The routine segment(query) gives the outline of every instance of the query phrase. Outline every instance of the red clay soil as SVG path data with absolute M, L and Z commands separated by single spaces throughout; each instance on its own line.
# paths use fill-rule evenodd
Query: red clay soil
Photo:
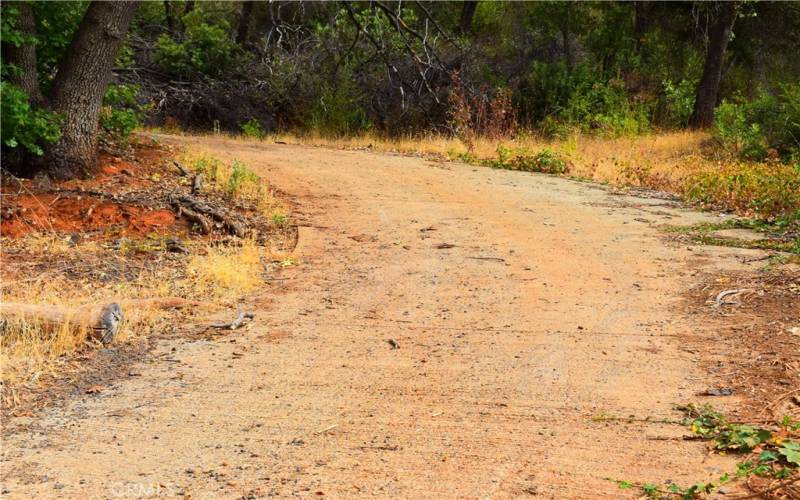
M 84 233 L 95 233 L 97 237 L 139 237 L 155 233 L 160 234 L 187 233 L 189 228 L 187 222 L 177 219 L 173 211 L 166 207 L 148 207 L 135 203 L 114 200 L 97 193 L 112 195 L 122 194 L 159 184 L 168 174 L 163 171 L 163 151 L 147 148 L 137 148 L 137 160 L 129 161 L 106 154 L 100 156 L 100 167 L 98 175 L 88 180 L 74 180 L 57 183 L 44 189 L 37 188 L 29 180 L 5 181 L 2 190 L 2 221 L 0 225 L 0 236 L 18 238 L 33 232 Z
M 61 198 L 56 194 L 43 194 L 39 195 L 22 195 L 15 197 L 12 202 L 20 215 L 2 221 L 0 232 L 3 236 L 17 238 L 35 231 L 54 231 L 63 233 L 109 231 L 116 236 L 125 235 L 146 235 L 152 233 L 173 233 L 177 231 L 175 214 L 171 210 L 165 209 L 151 210 L 133 205 L 100 200 L 93 197 Z M 182 229 L 186 229 L 185 224 L 181 224 Z

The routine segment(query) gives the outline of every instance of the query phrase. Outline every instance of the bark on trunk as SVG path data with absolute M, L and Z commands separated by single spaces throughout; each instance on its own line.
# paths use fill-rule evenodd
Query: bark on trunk
M 81 24 L 61 62 L 53 86 L 51 101 L 51 109 L 62 116 L 62 137 L 57 143 L 47 148 L 44 158 L 42 171 L 53 178 L 66 179 L 85 176 L 92 173 L 96 158 L 98 120 L 104 93 L 111 77 L 113 64 L 118 50 L 122 43 L 137 5 L 136 1 L 122 1 L 116 2 L 92 1 Z
M 8 81 L 19 87 L 27 93 L 32 104 L 39 105 L 43 104 L 43 97 L 40 88 L 38 78 L 36 51 L 33 39 L 36 33 L 35 20 L 31 4 L 27 2 L 10 2 L 9 6 L 16 8 L 19 14 L 14 27 L 29 39 L 18 47 L 10 43 L 4 43 L 2 47 L 3 57 L 7 64 L 12 64 L 20 70 L 8 76 Z
M 236 43 L 243 47 L 247 40 L 249 26 L 254 5 L 254 2 L 250 0 L 244 0 L 237 30 Z
M 738 6 L 736 2 L 720 2 L 717 18 L 712 28 L 702 76 L 697 89 L 696 96 L 691 122 L 692 126 L 699 128 L 704 128 L 713 124 L 714 110 L 717 104 L 724 56 L 735 20 Z
M 459 24 L 459 34 L 466 35 L 471 33 L 473 20 L 478 2 L 477 0 L 468 0 L 463 3 Z
M 174 34 L 175 30 L 175 22 L 172 7 L 170 0 L 164 0 L 165 22 L 166 20 L 167 27 L 170 34 Z

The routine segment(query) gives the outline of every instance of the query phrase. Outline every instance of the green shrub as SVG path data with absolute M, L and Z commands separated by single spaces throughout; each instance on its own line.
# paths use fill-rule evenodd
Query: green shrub
M 114 137 L 123 139 L 128 137 L 134 129 L 139 126 L 144 117 L 145 108 L 139 104 L 136 99 L 139 89 L 139 85 L 109 85 L 104 95 L 104 104 L 100 119 L 100 125 L 105 131 Z
M 755 100 L 747 102 L 723 102 L 715 112 L 714 134 L 726 150 L 744 159 L 760 161 L 769 158 L 780 158 L 784 160 L 800 160 L 800 84 L 785 85 L 776 96 L 762 91 Z
M 561 155 L 546 148 L 534 154 L 532 154 L 524 148 L 513 149 L 500 145 L 497 150 L 497 159 L 490 160 L 485 163 L 490 167 L 532 172 L 538 172 L 550 174 L 564 174 L 568 169 L 569 165 L 567 160 Z
M 231 174 L 228 180 L 228 189 L 229 193 L 234 194 L 238 193 L 243 188 L 245 184 L 257 185 L 259 181 L 259 177 L 245 165 L 237 160 L 234 160 L 231 166 L 232 168 Z
M 608 137 L 629 136 L 649 132 L 651 128 L 653 101 L 634 101 L 629 95 L 622 81 L 615 79 L 606 80 L 601 78 L 586 64 L 571 70 L 562 63 L 546 63 L 536 62 L 528 76 L 529 86 L 521 91 L 517 100 L 523 119 L 538 122 L 540 130 L 547 135 L 565 137 L 577 130 L 590 134 Z
M 2 112 L 2 126 L 0 130 L 1 139 L 3 145 L 10 148 L 23 147 L 32 154 L 40 155 L 44 152 L 42 146 L 49 143 L 55 143 L 61 137 L 60 122 L 58 116 L 46 110 L 33 107 L 29 104 L 28 95 L 21 89 L 7 82 L 0 82 L 0 97 Z
M 241 61 L 238 47 L 228 34 L 229 29 L 225 20 L 218 20 L 218 24 L 212 24 L 203 18 L 203 13 L 198 9 L 183 17 L 186 27 L 183 40 L 177 41 L 167 34 L 161 35 L 156 42 L 154 56 L 155 62 L 170 74 L 183 77 L 219 76 Z
M 696 82 L 685 79 L 676 84 L 669 80 L 663 81 L 664 101 L 663 120 L 665 124 L 674 127 L 684 127 L 688 126 L 693 110 L 695 100 L 696 86 Z
M 339 72 L 337 83 L 327 85 L 311 110 L 310 118 L 308 123 L 311 129 L 320 132 L 324 135 L 339 137 L 353 135 L 368 131 L 371 125 L 366 112 L 366 105 L 367 97 L 355 84 L 349 68 L 343 67 Z
M 257 119 L 253 118 L 248 121 L 240 125 L 242 132 L 245 137 L 257 139 L 261 140 L 267 135 L 261 124 Z
M 761 218 L 767 219 L 785 217 L 800 210 L 800 163 L 792 165 L 768 164 L 742 164 L 723 167 L 720 171 L 706 172 L 692 177 L 686 185 L 685 196 L 688 200 L 701 203 L 718 208 L 743 212 L 749 212 Z

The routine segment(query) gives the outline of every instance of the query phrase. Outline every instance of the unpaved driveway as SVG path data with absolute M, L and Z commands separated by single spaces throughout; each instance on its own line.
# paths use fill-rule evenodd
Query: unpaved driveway
M 217 341 L 172 341 L 158 347 L 165 359 L 136 367 L 135 374 L 97 395 L 85 395 L 62 411 L 46 414 L 33 430 L 8 437 L 3 449 L 6 494 L 12 497 L 107 497 L 185 494 L 201 498 L 263 496 L 497 497 L 592 498 L 631 495 L 606 478 L 648 482 L 709 480 L 732 467 L 731 460 L 708 455 L 702 443 L 663 439 L 686 432 L 673 426 L 592 418 L 602 416 L 674 417 L 673 403 L 703 400 L 694 395 L 712 383 L 696 365 L 696 354 L 682 350 L 678 335 L 711 335 L 680 316 L 680 295 L 712 250 L 665 245 L 655 224 L 701 221 L 705 216 L 663 206 L 665 201 L 612 195 L 594 186 L 550 177 L 367 153 L 186 138 L 171 140 L 244 161 L 296 198 L 301 232 L 296 255 L 301 260 L 265 289 L 273 304 L 260 311 L 252 329 Z

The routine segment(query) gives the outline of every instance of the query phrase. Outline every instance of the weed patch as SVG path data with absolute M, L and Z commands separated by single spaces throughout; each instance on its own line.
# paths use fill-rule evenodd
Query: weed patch
M 699 498 L 719 490 L 723 486 L 734 481 L 754 476 L 782 481 L 780 485 L 787 486 L 796 480 L 800 464 L 800 423 L 787 416 L 769 428 L 750 424 L 733 422 L 709 405 L 699 406 L 692 403 L 675 407 L 685 415 L 680 424 L 689 428 L 695 438 L 709 442 L 717 453 L 742 455 L 745 459 L 737 464 L 736 471 L 722 474 L 714 481 L 686 486 L 670 483 L 663 485 L 608 478 L 617 483 L 621 490 L 638 488 L 646 498 L 654 499 L 679 498 L 688 500 Z
M 779 217 L 770 223 L 756 219 L 732 219 L 718 223 L 703 223 L 689 226 L 671 227 L 666 230 L 688 236 L 691 241 L 698 244 L 756 249 L 784 252 L 800 256 L 800 211 Z M 726 229 L 745 229 L 762 234 L 764 238 L 752 239 L 735 239 L 716 236 L 715 233 Z

